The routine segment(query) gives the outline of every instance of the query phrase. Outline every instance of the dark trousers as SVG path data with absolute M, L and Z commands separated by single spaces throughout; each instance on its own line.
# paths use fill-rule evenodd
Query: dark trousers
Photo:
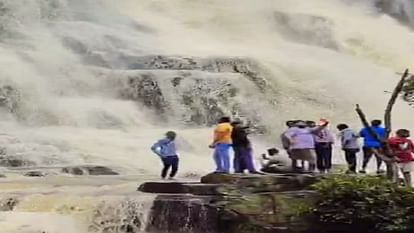
M 234 153 L 234 169 L 236 173 L 243 173 L 245 169 L 246 171 L 247 169 L 250 173 L 254 173 L 257 171 L 254 167 L 253 160 L 253 156 L 252 154 L 253 152 L 251 148 L 240 146 L 235 146 L 237 147 L 233 147 Z
M 315 149 L 317 156 L 317 167 L 319 171 L 323 171 L 331 169 L 332 165 L 332 147 L 331 143 L 317 143 Z
M 349 171 L 356 172 L 357 163 L 357 159 L 356 156 L 359 151 L 359 149 L 344 149 L 345 154 L 345 158 L 348 164 Z
M 170 168 L 170 167 L 172 168 L 171 172 L 169 176 L 172 178 L 175 176 L 178 170 L 179 160 L 178 156 L 168 156 L 163 158 L 162 157 L 162 161 L 164 166 L 162 170 L 161 175 L 162 178 L 166 178 L 168 171 Z
M 373 155 L 375 155 L 377 164 L 377 170 L 380 170 L 380 168 L 382 164 L 383 161 L 382 160 L 376 153 L 375 154 L 373 149 L 379 150 L 377 151 L 381 152 L 381 149 L 379 148 L 370 148 L 364 147 L 363 149 L 363 153 L 364 155 L 362 168 L 365 170 L 367 166 Z

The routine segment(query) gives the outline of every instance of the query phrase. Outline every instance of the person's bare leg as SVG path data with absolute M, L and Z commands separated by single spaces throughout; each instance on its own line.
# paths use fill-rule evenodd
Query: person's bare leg
M 407 187 L 412 187 L 412 182 L 411 173 L 409 172 L 403 172 L 404 180 Z

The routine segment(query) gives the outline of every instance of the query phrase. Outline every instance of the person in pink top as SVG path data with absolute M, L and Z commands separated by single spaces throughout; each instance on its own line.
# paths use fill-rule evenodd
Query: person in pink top
M 330 130 L 325 127 L 316 133 L 314 134 L 315 144 L 315 149 L 317 157 L 317 167 L 321 174 L 322 173 L 329 173 L 330 170 L 332 166 L 332 146 L 334 143 L 334 137 Z M 327 121 L 325 119 L 321 119 L 319 125 L 327 125 Z
M 318 127 L 314 128 L 311 128 L 307 126 L 306 122 L 302 121 L 297 122 L 295 127 L 290 130 L 286 132 L 285 136 L 289 139 L 290 143 L 290 155 L 292 159 L 298 160 L 302 160 L 308 162 L 308 170 L 312 172 L 315 170 L 316 166 L 315 140 L 314 135 L 321 131 L 321 130 L 325 128 L 328 123 L 328 121 Z

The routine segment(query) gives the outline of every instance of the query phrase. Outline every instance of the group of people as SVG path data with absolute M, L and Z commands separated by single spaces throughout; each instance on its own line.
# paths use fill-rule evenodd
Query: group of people
M 292 170 L 315 172 L 317 168 L 320 173 L 328 173 L 332 167 L 333 146 L 335 142 L 335 136 L 328 127 L 329 121 L 321 119 L 317 125 L 314 121 L 293 120 L 286 122 L 287 129 L 281 135 L 281 142 L 292 163 Z M 259 174 L 254 165 L 252 144 L 248 137 L 248 127 L 237 120 L 232 122 L 229 117 L 222 117 L 215 128 L 213 142 L 208 146 L 214 150 L 213 156 L 216 166 L 215 173 L 231 173 L 230 150 L 234 151 L 233 169 L 237 173 L 244 173 L 247 169 L 248 173 Z M 348 165 L 348 173 L 357 173 L 357 154 L 362 150 L 358 139 L 363 138 L 363 161 L 360 173 L 366 173 L 367 166 L 372 157 L 376 157 L 377 173 L 385 172 L 381 169 L 383 162 L 384 139 L 387 139 L 387 130 L 381 126 L 382 122 L 378 120 L 373 120 L 370 127 L 362 128 L 358 133 L 346 124 L 338 124 L 336 128 L 339 132 L 338 136 Z M 407 185 L 411 185 L 411 173 L 414 169 L 414 146 L 410 138 L 410 132 L 405 129 L 396 130 L 396 136 L 387 140 L 387 144 L 392 151 L 393 158 L 386 159 L 393 162 L 402 170 Z M 164 139 L 160 140 L 151 147 L 152 151 L 160 157 L 164 165 L 161 174 L 162 179 L 167 177 L 168 170 L 172 168 L 168 178 L 173 179 L 177 172 L 179 161 L 175 143 L 176 133 L 169 130 Z M 278 154 L 278 149 L 272 148 L 268 153 L 273 157 Z M 271 165 L 270 161 L 263 164 L 263 166 Z

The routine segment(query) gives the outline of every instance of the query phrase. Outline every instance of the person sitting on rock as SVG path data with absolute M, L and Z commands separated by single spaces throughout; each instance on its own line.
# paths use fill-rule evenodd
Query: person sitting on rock
M 213 142 L 209 146 L 210 148 L 214 148 L 214 160 L 216 164 L 216 173 L 230 173 L 230 158 L 229 151 L 232 144 L 232 139 L 231 137 L 233 128 L 230 123 L 231 121 L 229 117 L 222 117 L 219 121 L 214 131 L 214 138 Z
M 242 173 L 247 170 L 252 174 L 258 174 L 258 173 L 254 166 L 253 157 L 253 151 L 252 147 L 251 142 L 248 137 L 247 129 L 250 127 L 240 125 L 243 123 L 238 120 L 232 123 L 233 128 L 232 135 L 232 144 L 234 152 L 234 169 L 236 173 Z
M 279 151 L 279 150 L 275 148 L 270 148 L 272 149 L 268 149 L 268 155 L 264 154 L 262 154 L 261 163 L 262 167 L 261 171 L 266 172 L 272 173 L 275 169 L 272 169 L 279 166 L 280 164 L 281 163 L 279 157 L 278 159 Z
M 160 157 L 163 163 L 163 168 L 161 174 L 161 178 L 164 179 L 166 178 L 168 171 L 171 166 L 171 172 L 169 176 L 169 179 L 174 179 L 175 175 L 177 174 L 179 163 L 179 159 L 176 146 L 175 141 L 177 134 L 173 131 L 169 131 L 166 133 L 166 137 L 160 140 L 154 144 L 151 148 L 151 149 L 154 153 Z

